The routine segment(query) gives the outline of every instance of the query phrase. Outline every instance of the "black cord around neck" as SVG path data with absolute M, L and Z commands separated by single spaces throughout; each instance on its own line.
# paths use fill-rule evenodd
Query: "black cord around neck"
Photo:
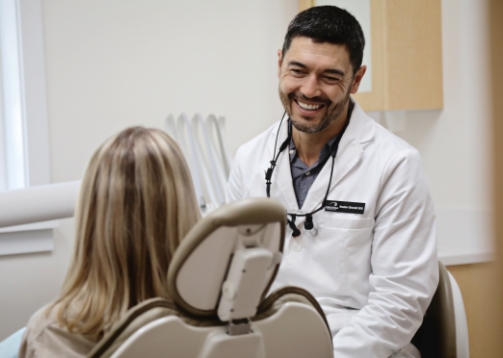
M 305 224 L 305 229 L 310 230 L 314 227 L 312 217 L 314 214 L 324 209 L 326 206 L 327 199 L 329 194 L 332 182 L 336 154 L 337 154 L 339 142 L 333 149 L 331 153 L 332 161 L 329 180 L 323 201 L 319 207 L 313 211 L 303 214 L 295 213 L 297 214 L 289 213 L 287 211 L 287 222 L 292 231 L 292 237 L 298 237 L 301 233 L 295 224 L 295 222 L 297 217 L 306 217 Z M 285 112 L 280 122 L 276 136 L 273 157 L 270 162 L 271 166 L 265 171 L 266 187 L 266 193 L 268 198 L 270 198 L 271 178 L 279 157 L 291 141 L 292 135 L 291 123 L 288 123 L 288 133 L 287 137 L 280 147 L 276 154 L 277 143 L 279 136 L 279 134 L 286 112 Z M 349 108 L 348 110 L 348 117 L 346 123 L 342 129 L 339 140 L 341 139 L 349 123 Z
M 273 172 L 280 154 L 287 146 L 291 138 L 291 130 L 288 131 L 287 137 L 280 147 L 278 152 L 276 154 L 277 143 L 281 129 L 282 124 L 285 116 L 287 111 L 285 111 L 279 124 L 278 129 L 276 134 L 274 150 L 272 159 L 270 162 L 271 166 L 267 169 L 265 173 L 266 185 L 266 193 L 268 198 L 270 198 L 270 188 L 272 183 L 271 180 Z

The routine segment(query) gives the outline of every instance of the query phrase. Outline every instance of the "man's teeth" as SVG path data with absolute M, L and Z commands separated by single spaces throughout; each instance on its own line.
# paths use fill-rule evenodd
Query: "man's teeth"
M 297 102 L 301 108 L 309 110 L 315 110 L 321 107 L 321 105 L 312 105 L 300 102 L 301 101 L 297 101 Z

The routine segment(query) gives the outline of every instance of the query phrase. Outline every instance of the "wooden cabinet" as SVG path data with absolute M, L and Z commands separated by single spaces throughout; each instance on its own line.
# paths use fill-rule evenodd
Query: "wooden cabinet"
M 434 109 L 441 109 L 443 105 L 442 73 L 441 18 L 441 0 L 370 0 L 372 87 L 370 92 L 357 93 L 354 97 L 365 110 L 372 111 Z M 316 0 L 299 0 L 299 10 L 303 10 L 316 4 Z

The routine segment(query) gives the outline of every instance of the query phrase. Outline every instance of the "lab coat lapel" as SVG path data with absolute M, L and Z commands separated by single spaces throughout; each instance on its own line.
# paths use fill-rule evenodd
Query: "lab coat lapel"
M 337 184 L 344 178 L 359 161 L 363 152 L 363 148 L 362 144 L 372 139 L 375 133 L 375 124 L 372 119 L 365 114 L 359 105 L 355 103 L 350 122 L 340 142 L 334 164 L 332 181 L 330 187 L 330 193 L 334 189 Z M 332 158 L 330 157 L 327 161 L 311 187 L 308 193 L 302 209 L 303 212 L 309 212 L 314 210 L 321 205 L 325 196 L 332 166 Z M 334 200 L 344 200 L 344 198 L 331 198 L 329 193 L 329 199 Z
M 287 149 L 285 149 L 278 159 L 277 168 L 277 187 L 273 189 L 282 195 L 283 198 L 278 200 L 285 202 L 287 206 L 287 210 L 290 211 L 298 210 L 298 205 L 293 185 L 289 157 Z

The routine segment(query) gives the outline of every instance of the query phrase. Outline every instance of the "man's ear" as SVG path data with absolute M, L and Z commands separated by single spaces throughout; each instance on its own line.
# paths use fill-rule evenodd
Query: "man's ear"
M 366 71 L 367 67 L 364 65 L 357 70 L 357 71 L 354 77 L 354 80 L 351 89 L 351 94 L 355 94 L 357 92 L 362 79 Z
M 278 56 L 278 78 L 280 78 L 281 74 L 282 57 L 282 50 L 280 49 L 279 48 L 277 52 Z

